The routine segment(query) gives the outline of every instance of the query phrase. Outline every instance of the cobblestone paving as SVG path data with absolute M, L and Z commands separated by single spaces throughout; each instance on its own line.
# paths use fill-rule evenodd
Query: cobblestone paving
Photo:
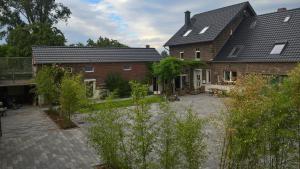
M 97 156 L 93 150 L 87 144 L 86 136 L 83 133 L 80 128 L 68 130 L 59 130 L 55 124 L 37 107 L 24 107 L 20 109 L 7 112 L 8 116 L 2 118 L 3 137 L 0 137 L 0 168 L 3 169 L 88 169 L 99 163 Z

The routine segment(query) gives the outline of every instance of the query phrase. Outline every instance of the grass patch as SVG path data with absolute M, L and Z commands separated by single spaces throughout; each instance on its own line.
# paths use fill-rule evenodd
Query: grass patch
M 118 100 L 113 100 L 112 103 L 114 108 L 118 108 L 127 107 L 133 106 L 133 100 L 130 98 L 126 99 Z M 82 109 L 81 112 L 84 113 L 90 112 L 92 110 L 100 110 L 105 109 L 105 102 L 100 102 L 102 103 L 97 103 L 91 106 L 91 108 L 87 109 Z M 148 103 L 159 103 L 163 101 L 164 100 L 163 97 L 159 96 L 148 96 L 150 97 L 146 97 L 145 100 Z

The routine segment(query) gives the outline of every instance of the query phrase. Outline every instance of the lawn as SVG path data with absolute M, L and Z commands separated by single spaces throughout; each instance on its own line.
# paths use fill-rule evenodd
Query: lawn
M 133 106 L 133 100 L 130 98 L 126 99 L 120 99 L 114 100 L 112 101 L 113 107 L 118 108 L 124 107 L 128 107 Z M 145 101 L 148 103 L 159 103 L 163 101 L 164 100 L 163 97 L 159 96 L 153 96 L 153 95 L 145 98 Z M 91 108 L 93 110 L 100 110 L 105 108 L 105 102 L 100 102 L 102 103 L 96 103 L 93 105 L 92 105 L 90 109 L 85 109 L 84 108 L 81 112 L 85 113 L 90 111 Z

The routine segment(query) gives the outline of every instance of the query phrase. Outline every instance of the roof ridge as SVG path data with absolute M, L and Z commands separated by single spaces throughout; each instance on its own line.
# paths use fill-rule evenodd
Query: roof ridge
M 273 14 L 279 13 L 283 13 L 292 11 L 296 10 L 300 10 L 300 7 L 296 8 L 295 8 L 284 11 L 278 12 L 278 11 L 266 13 L 258 15 L 256 16 L 261 16 Z
M 88 49 L 156 49 L 152 47 L 149 48 L 143 47 L 97 47 L 81 46 L 55 46 L 39 45 L 32 45 L 32 48 L 80 48 L 85 49 L 83 48 Z
M 207 13 L 213 12 L 218 10 L 222 10 L 222 9 L 231 7 L 243 4 L 248 4 L 249 2 L 250 1 L 246 1 L 239 3 L 230 5 L 223 7 L 218 8 L 203 12 L 195 14 L 193 17 L 197 15 L 201 15 Z

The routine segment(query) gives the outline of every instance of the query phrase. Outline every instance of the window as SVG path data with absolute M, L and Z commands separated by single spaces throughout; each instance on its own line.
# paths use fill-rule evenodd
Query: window
M 200 60 L 201 53 L 199 49 L 200 48 L 196 48 L 195 54 L 195 58 L 196 60 Z
M 180 52 L 180 59 L 183 60 L 184 60 L 184 52 Z
M 229 55 L 229 57 L 236 57 L 240 52 L 243 47 L 241 46 L 235 46 L 232 50 Z
M 284 22 L 288 22 L 290 20 L 291 16 L 286 16 L 284 20 Z
M 128 71 L 132 70 L 132 66 L 130 65 L 124 65 L 123 68 L 124 71 Z
M 90 72 L 94 72 L 94 67 L 90 66 L 85 66 L 84 69 L 85 72 L 89 73 Z
M 202 34 L 206 32 L 209 28 L 209 26 L 204 27 L 202 30 L 201 30 L 199 34 Z
M 237 72 L 229 71 L 224 71 L 224 81 L 227 81 L 232 82 L 237 80 Z
M 286 45 L 286 43 L 278 43 L 280 44 L 275 44 L 271 52 L 269 53 L 272 54 L 281 54 Z
M 186 31 L 184 35 L 182 36 L 184 37 L 188 36 L 192 31 L 192 29 L 189 29 L 191 30 Z

